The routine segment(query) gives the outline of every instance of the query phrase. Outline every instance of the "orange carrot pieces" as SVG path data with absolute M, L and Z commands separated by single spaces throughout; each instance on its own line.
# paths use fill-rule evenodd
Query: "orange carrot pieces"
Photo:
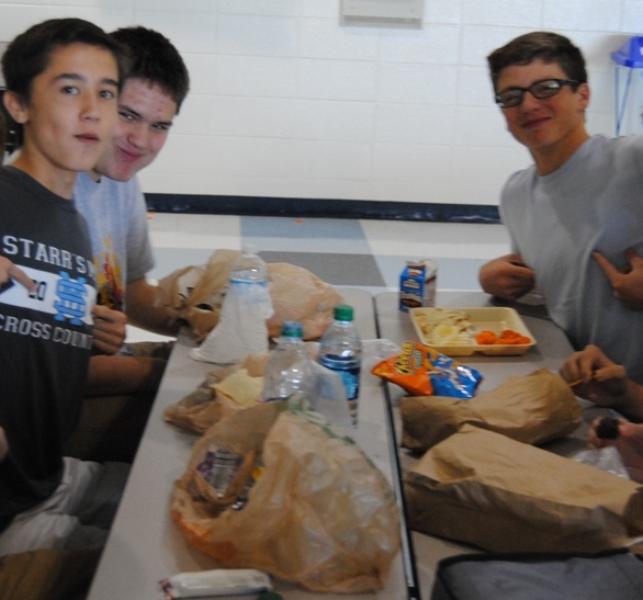
M 476 342 L 480 345 L 512 345 L 527 344 L 531 342 L 531 339 L 513 330 L 503 330 L 499 336 L 489 330 L 483 330 L 475 335 Z
M 530 338 L 527 337 L 515 331 L 511 330 L 503 330 L 500 335 L 498 343 L 511 344 L 525 344 L 531 342 Z
M 483 345 L 489 345 L 497 343 L 498 338 L 497 338 L 496 334 L 491 331 L 487 330 L 483 330 L 476 334 L 475 338 L 478 344 Z

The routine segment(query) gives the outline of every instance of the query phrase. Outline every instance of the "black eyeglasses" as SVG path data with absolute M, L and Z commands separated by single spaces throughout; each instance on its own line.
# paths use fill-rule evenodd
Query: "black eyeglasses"
M 536 99 L 544 99 L 552 97 L 558 94 L 565 85 L 569 85 L 575 90 L 581 82 L 575 80 L 551 78 L 539 80 L 526 87 L 512 87 L 496 94 L 495 99 L 496 103 L 502 108 L 516 107 L 522 103 L 525 92 L 529 91 Z

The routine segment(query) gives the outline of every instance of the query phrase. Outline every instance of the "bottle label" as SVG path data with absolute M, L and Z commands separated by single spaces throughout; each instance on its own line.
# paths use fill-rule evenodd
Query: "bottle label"
M 320 363 L 327 368 L 338 373 L 346 391 L 348 401 L 354 400 L 359 396 L 359 386 L 361 366 L 360 361 L 353 358 L 345 358 L 335 355 L 324 355 L 320 357 Z

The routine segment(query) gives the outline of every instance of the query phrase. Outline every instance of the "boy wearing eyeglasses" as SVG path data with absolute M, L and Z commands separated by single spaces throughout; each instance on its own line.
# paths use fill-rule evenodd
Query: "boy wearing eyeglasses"
M 530 151 L 535 164 L 512 175 L 501 192 L 500 217 L 510 233 L 512 252 L 482 265 L 479 282 L 485 291 L 500 298 L 516 299 L 537 287 L 542 294 L 551 317 L 567 334 L 576 349 L 595 343 L 617 362 L 625 366 L 633 379 L 643 384 L 643 311 L 632 309 L 632 302 L 643 299 L 643 268 L 633 263 L 643 252 L 643 203 L 640 196 L 643 185 L 643 137 L 609 139 L 598 135 L 590 137 L 585 125 L 585 113 L 590 96 L 584 59 L 579 49 L 566 37 L 551 32 L 533 32 L 518 37 L 489 55 L 488 60 L 496 100 L 512 135 Z M 608 265 L 628 279 L 631 290 L 617 299 L 610 279 L 602 269 Z

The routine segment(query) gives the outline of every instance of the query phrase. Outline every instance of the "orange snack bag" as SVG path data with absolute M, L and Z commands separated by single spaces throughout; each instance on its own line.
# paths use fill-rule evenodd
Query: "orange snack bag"
M 373 374 L 398 385 L 411 395 L 427 396 L 436 395 L 463 398 L 470 398 L 474 396 L 475 390 L 482 378 L 481 374 L 477 370 L 461 364 L 449 357 L 423 344 L 416 342 L 406 341 L 401 346 L 402 352 L 378 363 L 372 370 Z

